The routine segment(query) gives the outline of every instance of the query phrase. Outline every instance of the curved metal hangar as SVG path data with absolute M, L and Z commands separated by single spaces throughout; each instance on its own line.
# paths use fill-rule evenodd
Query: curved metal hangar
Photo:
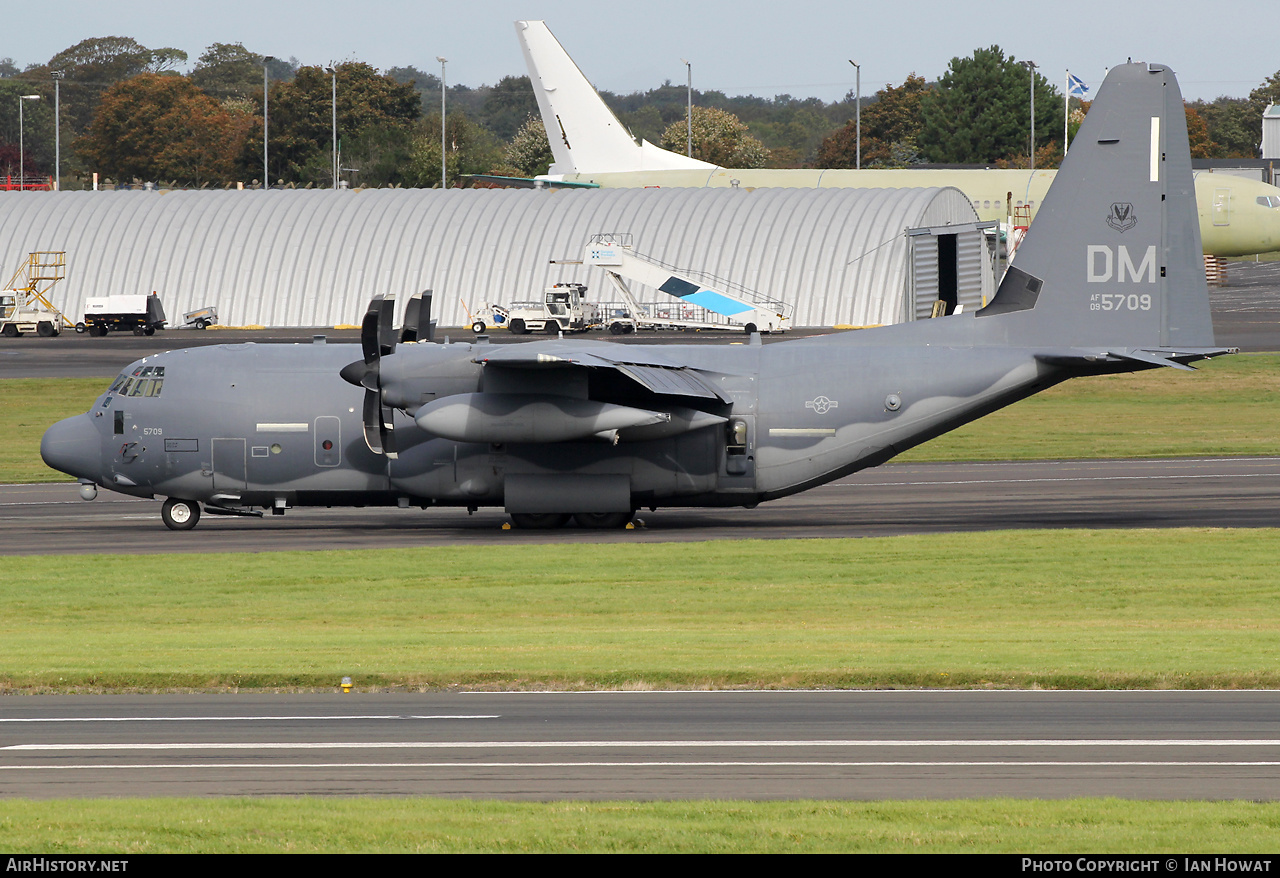
M 551 260 L 579 260 L 589 236 L 602 233 L 629 233 L 638 252 L 677 268 L 704 272 L 780 299 L 793 307 L 792 326 L 864 326 L 897 323 L 929 316 L 942 284 L 955 291 L 955 301 L 971 311 L 992 296 L 990 260 L 971 204 L 957 189 L 682 189 L 575 191 L 491 190 L 232 191 L 5 193 L 0 214 L 0 236 L 12 253 L 65 249 L 69 266 L 55 304 L 76 320 L 89 296 L 157 291 L 171 314 L 214 305 L 225 325 L 331 326 L 355 323 L 374 294 L 396 294 L 402 304 L 412 292 L 431 288 L 442 326 L 468 325 L 467 307 L 532 299 L 553 283 L 580 282 L 608 301 L 604 272 L 590 266 L 551 264 Z M 677 301 L 658 291 L 640 288 L 641 301 L 669 304 Z

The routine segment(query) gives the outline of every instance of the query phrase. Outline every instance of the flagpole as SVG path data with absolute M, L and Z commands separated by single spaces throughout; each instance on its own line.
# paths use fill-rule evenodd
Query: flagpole
M 1068 131 L 1069 109 L 1070 87 L 1070 75 L 1069 68 L 1066 72 L 1066 78 L 1064 92 L 1064 138 L 1063 147 L 1064 159 L 1068 146 Z

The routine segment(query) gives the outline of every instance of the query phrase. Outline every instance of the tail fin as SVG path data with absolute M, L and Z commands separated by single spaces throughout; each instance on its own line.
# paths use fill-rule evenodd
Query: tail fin
M 715 169 L 714 165 L 668 151 L 642 140 L 637 142 L 609 108 L 542 21 L 516 21 L 515 26 L 555 160 L 550 170 L 551 175 L 643 170 L 689 169 Z
M 1130 63 L 1113 68 L 1107 76 L 994 300 L 978 315 L 1009 314 L 1018 328 L 1010 328 L 1009 338 L 1070 347 L 1088 346 L 1130 351 L 1210 348 L 1214 345 L 1182 96 L 1172 71 L 1161 65 Z

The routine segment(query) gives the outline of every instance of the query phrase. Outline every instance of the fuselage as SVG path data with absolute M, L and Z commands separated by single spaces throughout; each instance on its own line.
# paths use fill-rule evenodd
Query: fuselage
M 720 393 L 715 400 L 690 401 L 608 383 L 589 387 L 590 395 L 654 410 L 700 410 L 715 416 L 715 423 L 649 441 L 460 442 L 431 435 L 415 425 L 411 414 L 431 399 L 486 392 L 484 344 L 404 344 L 383 361 L 384 380 L 417 398 L 395 415 L 396 458 L 375 454 L 364 441 L 361 392 L 337 374 L 359 351 L 351 345 L 226 345 L 161 353 L 130 365 L 87 413 L 52 426 L 41 447 L 49 465 L 108 489 L 136 495 L 178 497 L 230 508 L 323 505 L 503 506 L 510 478 L 623 479 L 632 507 L 674 505 L 748 505 L 783 496 L 887 459 L 903 450 L 1060 379 L 1026 350 L 967 345 L 962 334 L 946 333 L 938 346 L 896 345 L 894 326 L 872 332 L 758 345 L 646 346 L 632 349 L 679 359 Z M 573 350 L 596 347 L 626 358 L 622 345 L 577 340 Z M 562 342 L 529 343 L 553 356 Z M 934 322 L 962 325 L 973 321 L 958 316 Z

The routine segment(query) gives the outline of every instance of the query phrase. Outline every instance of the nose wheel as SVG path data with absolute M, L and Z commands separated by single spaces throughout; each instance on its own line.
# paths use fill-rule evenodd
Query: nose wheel
M 190 530 L 198 523 L 200 516 L 200 507 L 197 502 L 175 498 L 170 498 L 164 501 L 161 510 L 162 521 L 169 530 Z

